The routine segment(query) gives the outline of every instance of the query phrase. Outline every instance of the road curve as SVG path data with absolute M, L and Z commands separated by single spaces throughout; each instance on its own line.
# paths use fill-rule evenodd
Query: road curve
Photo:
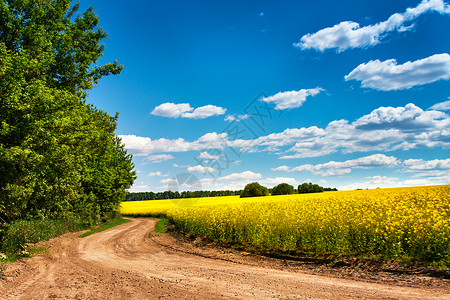
M 340 299 L 450 299 L 450 289 L 438 289 L 416 288 L 314 275 L 288 269 L 273 268 L 263 263 L 246 263 L 244 259 L 233 261 L 218 253 L 204 253 L 193 251 L 180 246 L 175 238 L 167 235 L 153 234 L 156 219 L 134 219 L 129 223 L 123 224 L 109 230 L 81 238 L 75 233 L 65 235 L 48 242 L 49 248 L 46 252 L 29 259 L 15 263 L 6 270 L 6 278 L 0 281 L 0 299 L 155 299 L 160 298 L 191 299 Z

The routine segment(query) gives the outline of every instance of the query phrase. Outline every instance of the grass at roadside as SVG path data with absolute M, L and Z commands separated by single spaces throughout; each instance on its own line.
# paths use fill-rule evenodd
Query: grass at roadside
M 79 236 L 81 238 L 88 236 L 95 233 L 101 232 L 119 225 L 130 222 L 132 220 L 124 219 L 121 217 L 116 217 L 116 218 L 108 220 L 102 225 L 92 229 L 89 231 Z
M 167 224 L 169 224 L 169 219 L 165 218 L 163 218 L 157 222 L 155 226 L 155 232 L 162 233 L 164 233 L 166 230 L 168 226 Z

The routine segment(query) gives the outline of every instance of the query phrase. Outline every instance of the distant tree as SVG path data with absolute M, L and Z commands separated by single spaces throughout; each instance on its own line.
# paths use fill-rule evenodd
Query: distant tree
M 324 188 L 316 184 L 312 184 L 311 182 L 307 183 L 304 183 L 298 186 L 298 192 L 299 194 L 308 193 L 320 193 L 324 191 Z
M 272 189 L 272 195 L 281 195 L 294 194 L 294 188 L 293 186 L 286 183 L 280 183 Z
M 240 198 L 249 197 L 265 196 L 269 195 L 269 192 L 267 188 L 263 186 L 256 182 L 254 182 L 246 185 L 244 189 L 240 195 Z

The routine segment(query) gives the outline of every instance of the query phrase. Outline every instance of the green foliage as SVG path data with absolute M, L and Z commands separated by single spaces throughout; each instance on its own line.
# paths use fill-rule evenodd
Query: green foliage
M 71 0 L 14 0 L 0 1 L 0 223 L 6 224 L 21 219 L 61 219 L 78 215 L 94 225 L 102 216 L 118 210 L 119 204 L 126 194 L 125 190 L 131 186 L 135 178 L 131 157 L 115 134 L 118 118 L 85 103 L 88 92 L 103 76 L 120 73 L 122 67 L 116 62 L 97 66 L 98 59 L 103 55 L 104 46 L 102 42 L 107 33 L 98 27 L 99 19 L 91 7 L 84 13 L 78 13 L 79 3 L 70 8 Z M 18 231 L 17 235 L 27 237 L 32 229 L 26 229 L 22 235 Z
M 69 231 L 77 231 L 86 228 L 86 224 L 82 220 L 73 217 L 73 218 L 62 220 L 51 220 L 47 219 L 43 220 L 17 220 L 7 225 L 7 229 L 3 237 L 1 250 L 7 253 L 19 253 L 27 250 L 28 244 L 35 243 L 46 240 L 65 233 Z
M 240 198 L 248 197 L 252 197 L 265 196 L 269 195 L 269 192 L 267 188 L 263 186 L 256 182 L 254 182 L 246 185 L 243 191 L 240 195 Z
M 272 195 L 283 195 L 294 194 L 294 188 L 293 186 L 286 183 L 280 183 L 272 189 Z
M 163 218 L 157 222 L 155 226 L 155 232 L 162 233 L 164 233 L 168 227 L 168 224 L 170 224 L 170 220 L 167 218 Z
M 307 183 L 304 183 L 298 186 L 298 192 L 299 194 L 308 193 L 320 193 L 324 191 L 324 188 L 316 184 L 312 184 L 311 182 Z

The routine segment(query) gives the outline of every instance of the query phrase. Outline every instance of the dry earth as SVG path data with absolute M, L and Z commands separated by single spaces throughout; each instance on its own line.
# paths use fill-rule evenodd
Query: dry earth
M 389 271 L 382 268 L 377 270 L 352 266 L 330 266 L 311 261 L 301 261 L 271 258 L 222 247 L 198 246 L 191 242 L 165 234 L 153 234 L 156 219 L 134 219 L 129 223 L 123 224 L 112 229 L 83 238 L 78 237 L 79 233 L 71 233 L 44 243 L 48 250 L 41 254 L 29 259 L 19 261 L 9 266 L 5 273 L 6 277 L 0 281 L 0 299 L 155 299 L 159 298 L 188 299 L 217 299 L 221 298 L 254 299 L 450 299 L 450 279 L 431 275 Z

